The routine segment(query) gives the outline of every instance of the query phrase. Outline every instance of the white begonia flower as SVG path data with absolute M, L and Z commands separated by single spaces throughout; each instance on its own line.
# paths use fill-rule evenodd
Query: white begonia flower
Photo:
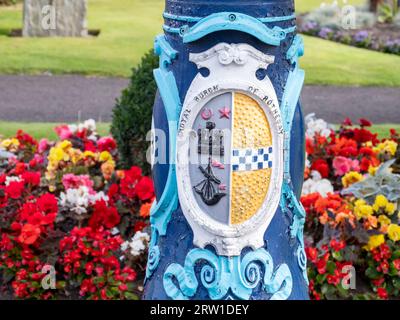
M 318 181 L 319 181 L 323 178 L 322 177 L 319 171 L 315 170 L 312 170 L 310 174 L 313 180 Z
M 87 213 L 87 208 L 91 205 L 95 204 L 98 200 L 103 200 L 107 202 L 110 199 L 102 192 L 91 194 L 89 188 L 85 186 L 81 186 L 76 189 L 67 189 L 65 193 L 61 192 L 59 202 L 61 206 L 69 209 L 79 215 Z
M 331 134 L 332 128 L 332 126 L 322 119 L 317 119 L 315 115 L 315 113 L 310 113 L 312 114 L 308 114 L 305 118 L 306 128 L 306 136 L 310 138 L 314 138 L 315 134 L 319 134 L 322 136 L 327 137 Z
M 93 134 L 89 136 L 88 139 L 89 140 L 96 142 L 97 140 L 97 136 L 94 134 Z
M 79 124 L 79 130 L 87 129 L 88 130 L 94 132 L 96 131 L 96 124 L 95 120 L 91 119 L 84 121 L 84 123 L 83 124 Z
M 7 176 L 6 178 L 5 185 L 8 186 L 9 186 L 11 182 L 21 182 L 22 180 L 20 176 Z
M 130 254 L 133 256 L 138 256 L 146 249 L 147 245 L 150 240 L 150 237 L 148 233 L 139 231 L 137 231 L 129 243 L 129 241 L 124 242 L 121 246 L 121 250 L 124 251 L 130 249 Z
M 14 157 L 16 156 L 12 153 L 7 151 L 2 147 L 0 147 L 0 159 L 9 159 L 13 157 Z
M 119 229 L 116 227 L 115 227 L 111 229 L 111 233 L 112 235 L 116 235 L 120 233 Z
M 76 133 L 78 129 L 78 126 L 74 124 L 70 124 L 72 125 L 68 125 L 68 129 L 73 133 Z
M 129 245 L 129 241 L 126 241 L 122 243 L 120 248 L 121 248 L 122 251 L 126 251 L 128 249 Z
M 302 195 L 306 195 L 317 192 L 323 197 L 326 197 L 328 193 L 333 193 L 334 191 L 333 185 L 331 183 L 328 179 L 321 179 L 321 174 L 317 171 L 312 171 L 311 174 L 311 178 L 305 181 L 303 185 L 302 194 Z

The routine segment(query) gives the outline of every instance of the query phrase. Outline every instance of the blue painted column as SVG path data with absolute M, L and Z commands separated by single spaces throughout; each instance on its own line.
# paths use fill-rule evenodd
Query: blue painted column
M 154 72 L 158 90 L 154 106 L 153 127 L 156 134 L 153 157 L 153 174 L 157 199 L 151 210 L 152 234 L 143 299 L 256 299 L 260 300 L 279 299 L 308 299 L 308 283 L 303 239 L 304 211 L 299 201 L 303 179 L 305 150 L 303 116 L 299 99 L 305 73 L 298 67 L 298 60 L 303 54 L 303 41 L 296 33 L 294 7 L 293 1 L 275 0 L 166 0 L 164 33 L 155 39 L 155 52 L 160 58 L 160 66 Z M 216 153 L 225 162 L 213 161 L 202 148 L 200 130 L 232 129 L 232 134 L 224 137 L 225 141 L 234 141 L 240 117 L 252 116 L 252 109 L 264 111 L 268 129 L 259 129 L 260 134 L 271 133 L 271 146 L 236 150 L 234 142 Z M 238 183 L 248 170 L 248 174 L 254 174 L 259 169 L 270 173 L 264 202 L 258 206 L 255 200 L 263 196 L 261 185 L 250 186 L 253 191 L 238 189 Z M 176 142 L 186 129 L 192 129 L 199 142 L 193 152 Z M 191 152 L 197 154 L 202 160 L 208 158 L 209 164 L 201 162 L 200 166 L 180 165 L 179 159 Z M 255 213 L 244 212 L 249 204 L 235 201 L 242 196 L 246 199 L 254 199 Z M 256 163 L 240 165 L 240 152 L 263 156 L 247 157 L 245 161 L 260 161 Z M 250 111 L 240 115 L 239 97 L 244 98 Z M 205 181 L 214 185 L 212 196 L 197 182 Z M 262 237 L 252 233 L 252 225 Z M 191 122 L 191 128 L 184 127 Z

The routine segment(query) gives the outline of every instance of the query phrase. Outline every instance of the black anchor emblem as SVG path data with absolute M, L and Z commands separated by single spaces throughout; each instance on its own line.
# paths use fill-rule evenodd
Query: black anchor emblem
M 221 184 L 221 180 L 216 177 L 212 168 L 212 155 L 217 153 L 221 156 L 224 156 L 223 137 L 223 132 L 220 130 L 214 130 L 216 125 L 212 122 L 207 122 L 206 126 L 206 130 L 202 129 L 198 130 L 199 143 L 198 148 L 198 153 L 201 154 L 206 153 L 209 155 L 208 164 L 205 168 L 199 165 L 199 169 L 205 178 L 200 183 L 193 187 L 196 193 L 198 193 L 201 197 L 203 202 L 210 206 L 215 205 L 227 194 L 219 192 L 219 185 Z

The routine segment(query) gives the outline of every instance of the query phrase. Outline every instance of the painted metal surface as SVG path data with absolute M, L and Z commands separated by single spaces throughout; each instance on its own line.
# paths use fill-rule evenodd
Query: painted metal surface
M 157 162 L 152 166 L 156 190 L 157 202 L 152 211 L 152 239 L 145 290 L 143 299 L 308 299 L 307 278 L 305 272 L 304 244 L 302 237 L 304 213 L 298 201 L 303 180 L 304 160 L 304 136 L 303 117 L 298 97 L 304 75 L 297 65 L 297 58 L 302 55 L 301 39 L 295 36 L 294 6 L 292 1 L 243 1 L 239 0 L 206 2 L 199 0 L 166 0 L 165 21 L 165 35 L 157 39 L 156 51 L 160 56 L 160 68 L 155 73 L 159 88 L 154 107 L 154 129 L 165 132 L 166 140 L 163 146 L 159 144 L 156 148 L 163 148 L 168 163 Z M 282 146 L 272 152 L 282 156 L 281 175 L 282 183 L 277 193 L 280 197 L 279 205 L 273 210 L 268 211 L 270 219 L 259 231 L 260 238 L 249 232 L 248 236 L 261 239 L 243 246 L 240 240 L 226 246 L 214 239 L 208 240 L 205 225 L 201 222 L 194 227 L 190 220 L 187 208 L 182 201 L 181 190 L 193 188 L 179 181 L 179 161 L 175 166 L 176 144 L 179 135 L 178 118 L 182 119 L 184 101 L 191 95 L 190 89 L 196 79 L 211 71 L 199 65 L 199 55 L 221 44 L 234 45 L 245 44 L 267 56 L 273 57 L 273 62 L 251 74 L 245 72 L 240 75 L 244 79 L 256 76 L 257 80 L 269 82 L 276 98 L 277 109 L 282 120 Z M 234 81 L 229 84 L 228 77 L 219 74 L 223 90 L 237 91 L 257 101 L 257 95 L 252 94 L 245 85 Z M 242 21 L 254 21 L 242 27 L 234 26 L 235 21 L 229 21 L 229 28 L 210 17 L 221 17 L 221 13 L 228 13 L 246 17 Z M 290 30 L 278 42 L 264 37 L 257 30 L 279 30 Z M 210 114 L 217 111 L 203 110 L 199 115 L 202 121 L 211 120 Z M 233 61 L 241 61 L 241 57 L 227 54 L 221 57 Z M 237 238 L 246 239 L 246 231 Z M 176 190 L 179 190 L 179 202 L 176 198 Z M 217 225 L 210 220 L 211 229 Z M 260 22 L 266 27 L 257 28 Z M 244 223 L 252 218 L 244 217 Z M 239 235 L 235 229 L 231 235 Z M 208 20 L 209 28 L 203 26 Z M 228 118 L 229 112 L 222 110 Z

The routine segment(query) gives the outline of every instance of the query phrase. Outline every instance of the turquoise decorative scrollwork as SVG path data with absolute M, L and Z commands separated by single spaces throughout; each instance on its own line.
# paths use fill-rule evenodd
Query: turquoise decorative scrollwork
M 236 12 L 219 12 L 203 18 L 189 17 L 181 17 L 164 13 L 164 17 L 170 19 L 174 19 L 179 21 L 196 22 L 194 26 L 185 25 L 179 28 L 172 27 L 165 25 L 163 27 L 166 32 L 181 34 L 184 43 L 192 42 L 202 38 L 207 35 L 218 31 L 229 30 L 234 30 L 244 32 L 254 36 L 264 43 L 279 47 L 281 41 L 285 39 L 288 33 L 294 32 L 296 28 L 295 26 L 284 29 L 276 26 L 271 29 L 263 23 L 289 20 L 294 18 L 294 16 L 272 17 L 262 18 L 258 19 L 248 15 Z
M 176 143 L 170 143 L 169 158 L 169 171 L 164 191 L 158 202 L 154 201 L 151 211 L 150 221 L 152 225 L 152 236 L 149 251 L 149 257 L 146 272 L 146 278 L 149 278 L 157 267 L 160 259 L 160 250 L 157 245 L 158 237 L 166 235 L 167 227 L 173 211 L 178 207 L 178 195 L 177 190 L 175 161 L 176 153 Z M 173 142 L 176 141 L 178 117 L 182 108 L 178 90 L 174 76 L 172 72 L 168 70 L 168 67 L 177 56 L 177 51 L 174 50 L 167 41 L 164 35 L 159 35 L 155 41 L 155 52 L 160 58 L 160 65 L 158 69 L 154 70 L 154 75 L 160 95 L 163 101 L 167 117 L 169 130 L 169 141 Z
M 304 279 L 308 283 L 307 269 L 307 261 L 304 246 L 304 240 L 303 231 L 305 220 L 305 213 L 304 209 L 294 193 L 290 173 L 290 148 L 292 124 L 296 108 L 304 81 L 305 73 L 298 66 L 298 60 L 304 53 L 304 44 L 302 38 L 298 35 L 296 35 L 290 48 L 287 53 L 287 58 L 293 66 L 293 70 L 289 72 L 288 78 L 284 93 L 282 100 L 282 113 L 284 121 L 285 140 L 284 141 L 284 179 L 280 206 L 283 212 L 291 211 L 293 214 L 293 221 L 290 227 L 290 236 L 299 240 L 299 246 L 296 253 L 299 266 L 302 271 Z
M 200 273 L 200 279 L 201 283 L 208 292 L 209 297 L 213 300 L 218 300 L 227 297 L 232 297 L 230 292 L 239 299 L 248 300 L 251 296 L 253 291 L 261 282 L 263 290 L 267 293 L 271 295 L 270 300 L 283 300 L 288 299 L 292 291 L 293 282 L 291 273 L 289 267 L 285 264 L 280 265 L 274 272 L 273 260 L 270 254 L 263 248 L 247 253 L 242 259 L 238 256 L 232 257 L 218 256 L 206 249 L 199 249 L 197 248 L 190 251 L 186 257 L 184 266 L 175 263 L 170 265 L 164 273 L 163 282 L 165 292 L 171 299 L 178 300 L 185 300 L 189 299 L 195 295 L 198 289 L 199 285 L 195 272 L 195 267 L 203 261 Z M 263 270 L 265 276 L 261 276 Z
M 146 278 L 145 280 L 149 278 L 157 267 L 159 263 L 160 259 L 160 249 L 158 245 L 157 244 L 158 238 L 158 234 L 156 230 L 152 226 L 152 231 L 151 240 L 149 245 L 149 249 L 147 265 L 146 272 Z

